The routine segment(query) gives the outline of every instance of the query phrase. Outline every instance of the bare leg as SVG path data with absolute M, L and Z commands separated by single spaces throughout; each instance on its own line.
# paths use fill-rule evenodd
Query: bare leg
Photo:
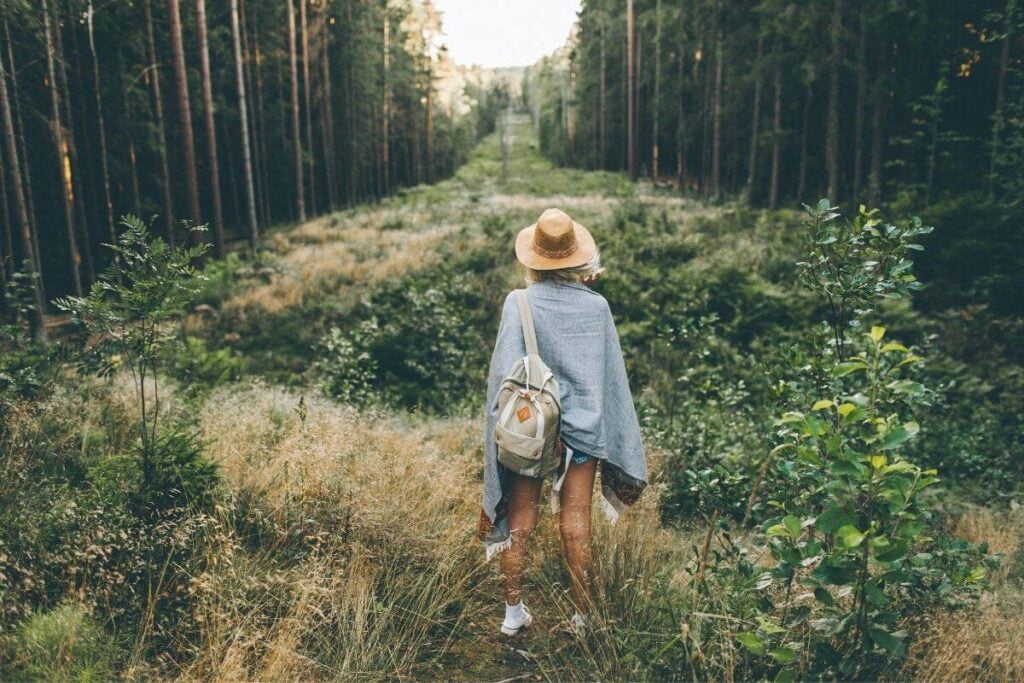
M 522 577 L 525 568 L 529 539 L 538 515 L 538 506 L 542 484 L 542 479 L 515 475 L 510 486 L 508 502 L 509 518 L 512 546 L 501 554 L 501 566 L 505 582 L 505 596 L 507 604 L 514 605 L 521 601 L 522 591 Z
M 560 532 L 571 579 L 571 591 L 574 604 L 578 612 L 586 614 L 591 607 L 590 582 L 592 571 L 591 535 L 590 518 L 592 495 L 597 463 L 596 459 L 592 458 L 582 464 L 570 463 L 562 488 L 561 499 Z

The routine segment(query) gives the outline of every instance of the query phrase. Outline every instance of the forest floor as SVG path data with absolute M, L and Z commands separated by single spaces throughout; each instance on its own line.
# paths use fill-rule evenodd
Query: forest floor
M 747 625 L 729 613 L 736 601 L 727 583 L 693 598 L 688 583 L 703 526 L 671 530 L 659 524 L 659 483 L 613 528 L 594 514 L 600 628 L 582 642 L 562 631 L 571 611 L 555 520 L 545 511 L 536 534 L 524 599 L 537 619 L 533 628 L 514 640 L 498 636 L 503 601 L 497 566 L 485 564 L 475 535 L 480 494 L 480 422 L 476 414 L 444 418 L 384 409 L 359 412 L 302 388 L 288 388 L 275 380 L 300 375 L 309 367 L 309 356 L 290 357 L 280 344 L 260 352 L 253 341 L 247 353 L 275 369 L 262 380 L 220 386 L 202 400 L 201 430 L 235 500 L 243 502 L 269 526 L 268 539 L 255 547 L 230 536 L 211 539 L 212 567 L 196 581 L 195 600 L 204 630 L 197 657 L 182 672 L 189 677 L 227 679 L 286 679 L 375 677 L 492 681 L 650 677 L 653 663 L 682 652 L 689 662 L 676 676 L 731 679 L 743 654 L 735 635 Z M 612 213 L 630 184 L 619 174 L 555 168 L 540 155 L 531 125 L 518 117 L 506 176 L 498 134 L 488 137 L 453 179 L 409 189 L 389 200 L 321 217 L 267 236 L 276 274 L 232 291 L 220 304 L 219 315 L 239 319 L 261 316 L 273 321 L 328 298 L 344 310 L 371 288 L 432 266 L 453 251 L 469 251 L 507 234 L 488 225 L 527 226 L 547 207 L 558 206 L 592 229 L 599 243 L 609 234 Z M 927 652 L 912 649 L 913 675 L 944 679 L 968 672 L 979 658 L 1024 659 L 1024 610 L 1006 612 L 991 596 L 983 614 L 966 623 L 945 619 L 926 631 Z M 725 217 L 731 209 L 699 202 L 640 182 L 634 194 L 684 238 L 692 223 Z M 962 534 L 1011 556 L 1023 546 L 1019 525 L 978 507 L 959 522 Z M 728 259 L 742 267 L 764 261 L 766 252 L 753 235 L 734 233 L 726 236 Z M 957 643 L 957 633 L 965 626 L 1000 635 L 990 642 Z M 507 288 L 518 286 L 510 242 L 507 263 L 492 274 Z M 748 547 L 753 564 L 768 562 L 762 548 Z M 659 481 L 659 452 L 649 453 L 655 483 Z M 198 333 L 208 324 L 196 317 L 188 325 Z M 289 328 L 270 326 L 274 336 L 287 336 Z M 1019 593 L 1003 592 L 1000 600 L 1020 600 Z M 231 340 L 245 350 L 248 340 Z

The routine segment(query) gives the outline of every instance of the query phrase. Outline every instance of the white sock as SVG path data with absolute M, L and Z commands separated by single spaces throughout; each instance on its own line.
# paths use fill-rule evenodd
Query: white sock
M 510 605 L 506 603 L 505 608 L 505 619 L 506 623 L 518 623 L 522 621 L 524 617 L 523 604 L 521 601 L 515 605 Z

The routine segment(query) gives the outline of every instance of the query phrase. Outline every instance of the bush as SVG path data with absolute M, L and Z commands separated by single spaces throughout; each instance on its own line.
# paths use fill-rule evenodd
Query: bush
M 118 662 L 125 656 L 114 640 L 94 619 L 85 605 L 71 603 L 62 605 L 52 610 L 36 612 L 17 627 L 6 654 L 13 677 L 32 680 L 61 680 L 82 682 L 107 681 L 114 677 Z

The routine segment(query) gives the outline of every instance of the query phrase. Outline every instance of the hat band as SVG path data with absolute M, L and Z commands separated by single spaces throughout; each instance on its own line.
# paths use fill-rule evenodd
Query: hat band
M 544 249 L 534 242 L 532 245 L 532 250 L 542 257 L 555 260 L 565 258 L 575 253 L 578 247 L 578 242 L 573 241 L 570 246 L 562 250 L 552 251 Z

